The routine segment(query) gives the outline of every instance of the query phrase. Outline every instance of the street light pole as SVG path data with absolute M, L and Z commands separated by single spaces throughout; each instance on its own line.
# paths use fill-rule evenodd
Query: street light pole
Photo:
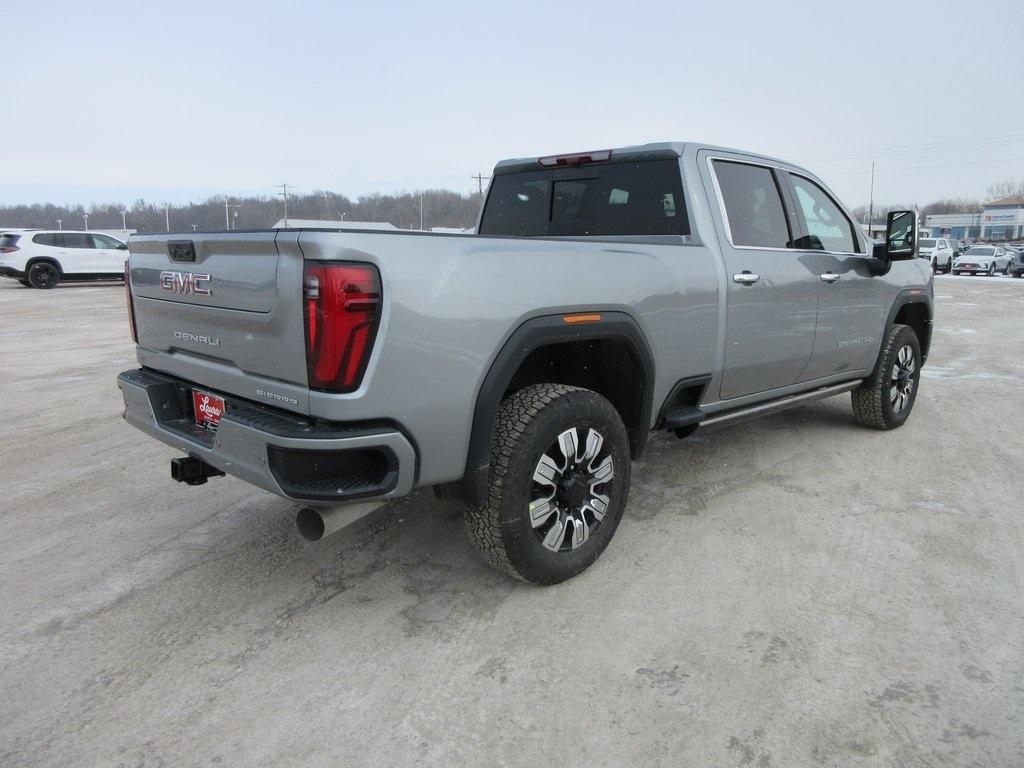
M 87 231 L 89 227 L 88 222 L 88 214 L 83 214 L 84 223 L 84 227 Z
M 62 230 L 62 219 L 56 219 L 56 221 L 58 224 L 59 231 L 60 230 Z
M 230 231 L 232 228 L 231 220 L 232 216 L 231 209 L 238 209 L 242 208 L 241 204 L 229 204 L 228 199 L 225 197 L 225 214 L 226 230 Z M 234 210 L 233 216 L 237 219 L 238 214 L 237 210 Z
M 165 215 L 166 231 L 168 232 L 170 231 L 169 216 L 169 205 L 165 203 Z
M 122 219 L 122 227 L 123 231 L 127 232 L 126 221 L 126 217 L 127 213 L 126 209 L 121 211 Z

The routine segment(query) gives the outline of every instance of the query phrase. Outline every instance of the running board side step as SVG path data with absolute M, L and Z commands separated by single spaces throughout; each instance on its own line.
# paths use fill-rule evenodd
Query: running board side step
M 807 392 L 801 393 L 711 416 L 698 422 L 701 429 L 730 425 L 761 416 L 771 414 L 814 401 L 851 391 L 861 385 L 862 379 L 852 381 L 830 386 Z

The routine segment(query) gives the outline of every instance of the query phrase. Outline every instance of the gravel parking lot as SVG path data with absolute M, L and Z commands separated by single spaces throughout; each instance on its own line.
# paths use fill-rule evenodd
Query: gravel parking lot
M 499 766 L 1019 766 L 1024 764 L 1024 395 L 1024 279 L 938 277 L 935 338 L 914 413 L 904 428 L 888 434 L 855 426 L 847 395 L 683 441 L 659 434 L 636 466 L 628 515 L 599 563 L 574 581 L 543 590 L 515 582 L 480 564 L 453 509 L 423 491 L 318 544 L 307 544 L 293 529 L 294 506 L 229 477 L 192 489 L 169 480 L 170 450 L 124 424 L 114 376 L 135 363 L 120 286 L 64 286 L 43 293 L 0 280 L 3 402 L 0 441 L 0 764 L 7 766 Z

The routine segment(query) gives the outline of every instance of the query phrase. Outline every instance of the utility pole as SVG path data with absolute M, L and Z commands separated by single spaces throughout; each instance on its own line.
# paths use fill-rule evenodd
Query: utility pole
M 87 231 L 89 227 L 88 224 L 88 214 L 83 214 L 84 223 L 84 227 Z
M 873 189 L 875 170 L 875 164 L 873 160 L 871 167 L 871 177 L 869 197 L 868 231 L 867 236 L 871 239 L 871 230 L 873 211 Z
M 288 229 L 288 202 L 290 195 L 288 191 L 288 183 L 282 183 L 274 186 L 281 188 L 282 192 L 278 194 L 283 198 L 284 208 L 284 227 Z
M 166 231 L 170 233 L 169 214 L 169 204 L 165 204 L 165 215 Z
M 231 209 L 238 209 L 242 208 L 241 204 L 231 204 L 228 202 L 228 198 L 225 198 L 224 207 L 225 205 L 225 224 L 226 230 L 232 230 L 231 217 Z M 238 215 L 237 210 L 234 213 L 234 218 L 237 218 Z
M 491 176 L 485 176 L 479 173 L 470 177 L 471 178 L 476 180 L 478 184 L 478 193 L 480 197 L 482 197 L 483 191 L 483 180 L 490 180 Z

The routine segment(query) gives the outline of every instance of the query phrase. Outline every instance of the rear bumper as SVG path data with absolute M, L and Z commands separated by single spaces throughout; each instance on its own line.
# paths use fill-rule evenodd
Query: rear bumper
M 329 505 L 350 502 L 381 501 L 407 494 L 413 487 L 416 470 L 416 451 L 402 432 L 390 425 L 326 425 L 225 395 L 226 411 L 215 433 L 196 425 L 191 412 L 190 382 L 144 369 L 123 372 L 117 379 L 125 402 L 124 420 L 149 435 L 234 476 L 287 499 Z
M 25 273 L 23 272 L 8 266 L 0 266 L 0 277 L 7 277 L 17 279 L 25 279 Z

